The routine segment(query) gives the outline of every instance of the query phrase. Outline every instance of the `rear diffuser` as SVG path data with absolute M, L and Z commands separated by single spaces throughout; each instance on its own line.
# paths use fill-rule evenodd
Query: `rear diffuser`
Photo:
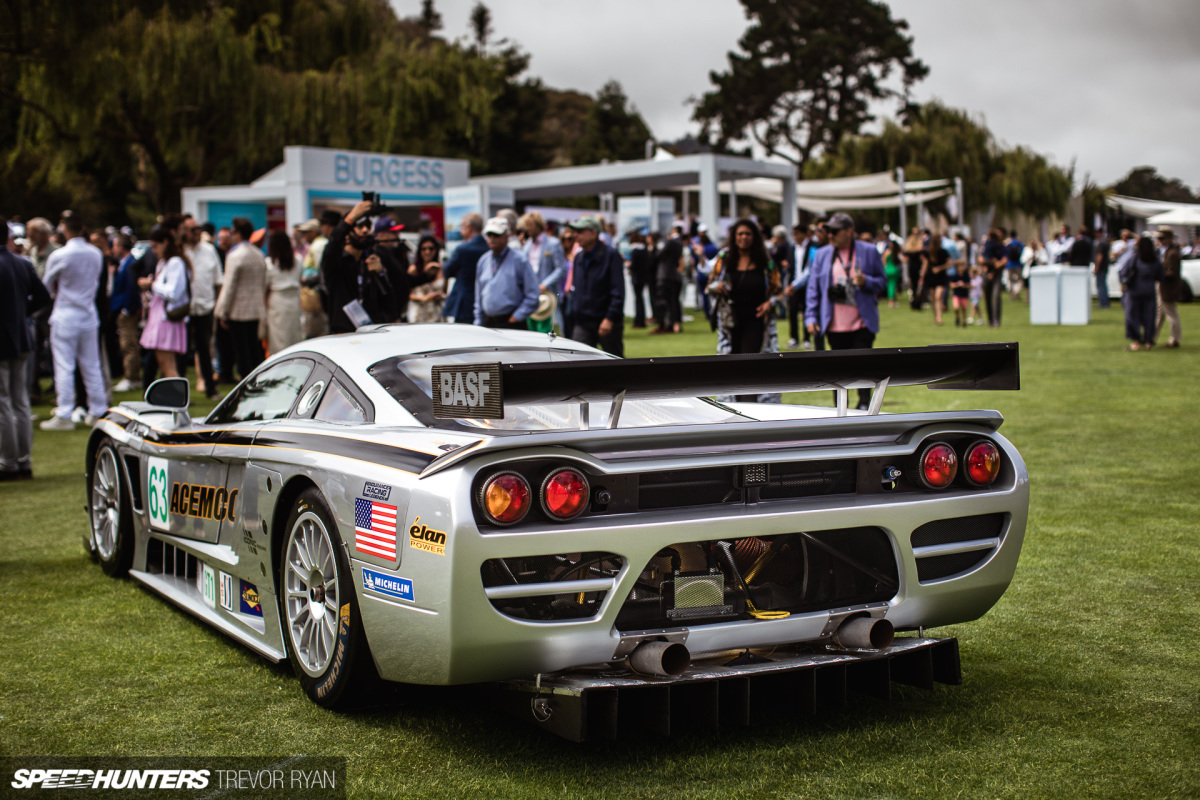
M 825 707 L 843 708 L 850 690 L 890 700 L 892 681 L 929 689 L 936 683 L 962 684 L 957 639 L 901 637 L 881 650 L 843 650 L 814 646 L 703 654 L 679 677 L 644 676 L 609 665 L 493 684 L 496 704 L 567 740 L 578 741 L 610 739 L 648 731 L 664 735 L 678 731 L 747 726 L 760 719 L 780 715 L 810 715 Z

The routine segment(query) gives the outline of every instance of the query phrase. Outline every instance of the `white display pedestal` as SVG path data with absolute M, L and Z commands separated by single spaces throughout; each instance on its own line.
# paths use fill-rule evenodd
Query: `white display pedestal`
M 1060 283 L 1060 275 L 1063 268 L 1058 266 L 1041 266 L 1030 269 L 1028 290 L 1029 294 L 1030 323 L 1034 325 L 1059 325 Z
M 1092 277 L 1090 267 L 1062 267 L 1059 279 L 1059 325 L 1086 325 L 1090 322 L 1091 296 L 1090 288 Z

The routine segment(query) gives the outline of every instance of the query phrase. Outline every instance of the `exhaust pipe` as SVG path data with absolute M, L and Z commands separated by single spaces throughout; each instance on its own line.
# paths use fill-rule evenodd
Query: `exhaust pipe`
M 690 652 L 684 644 L 659 641 L 649 641 L 638 645 L 628 657 L 629 666 L 635 671 L 642 674 L 673 677 L 681 674 L 690 666 L 691 660 Z
M 891 645 L 894 639 L 894 627 L 891 622 L 885 619 L 876 619 L 865 616 L 857 616 L 847 620 L 840 625 L 834 635 L 834 640 L 839 647 L 862 649 L 882 649 Z

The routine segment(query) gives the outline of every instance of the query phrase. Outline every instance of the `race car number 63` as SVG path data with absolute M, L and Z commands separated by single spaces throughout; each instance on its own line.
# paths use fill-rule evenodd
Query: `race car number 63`
M 170 517 L 167 460 L 159 458 L 149 458 L 147 478 L 148 490 L 148 507 L 150 514 L 150 522 L 152 527 L 169 530 Z

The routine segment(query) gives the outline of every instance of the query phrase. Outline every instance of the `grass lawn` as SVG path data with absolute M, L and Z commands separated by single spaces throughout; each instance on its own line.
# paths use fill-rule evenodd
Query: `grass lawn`
M 1022 452 L 1031 472 L 1032 508 L 1022 557 L 1011 589 L 984 619 L 932 632 L 960 637 L 965 685 L 926 691 L 897 686 L 892 702 L 857 697 L 844 712 L 711 735 L 573 745 L 478 707 L 457 691 L 399 690 L 376 710 L 337 715 L 308 702 L 287 667 L 271 665 L 128 580 L 109 580 L 84 554 L 81 540 L 87 529 L 82 471 L 85 433 L 35 433 L 35 482 L 0 484 L 0 649 L 8 666 L 0 691 L 0 755 L 343 755 L 348 757 L 351 797 L 687 798 L 1200 797 L 1200 669 L 1197 665 L 1200 599 L 1200 303 L 1181 307 L 1186 347 L 1145 353 L 1123 353 L 1121 310 L 1096 311 L 1089 327 L 1030 327 L 1026 306 L 1008 303 L 1004 329 L 933 327 L 930 314 L 883 308 L 880 346 L 1017 339 L 1021 344 L 1021 392 L 933 392 L 917 386 L 890 390 L 885 411 L 995 407 L 1007 420 L 1002 430 Z M 683 335 L 654 337 L 627 331 L 628 356 L 713 353 L 716 338 L 699 319 Z M 829 405 L 828 392 L 804 397 Z

